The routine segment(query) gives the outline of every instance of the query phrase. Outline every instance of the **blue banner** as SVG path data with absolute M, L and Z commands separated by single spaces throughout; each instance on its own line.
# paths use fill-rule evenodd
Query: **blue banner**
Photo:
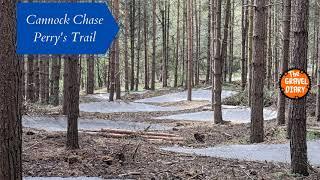
M 20 54 L 105 54 L 119 31 L 119 27 L 105 3 L 18 3 L 17 8 L 17 53 Z

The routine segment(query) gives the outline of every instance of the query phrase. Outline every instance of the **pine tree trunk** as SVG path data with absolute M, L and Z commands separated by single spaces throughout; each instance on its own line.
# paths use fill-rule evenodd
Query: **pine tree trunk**
M 317 89 L 316 106 L 316 118 L 319 123 L 320 119 L 320 47 L 318 44 L 317 47 L 317 54 L 318 52 L 317 60 L 317 64 L 318 64 L 316 69 L 318 70 L 316 70 L 317 76 L 316 74 L 317 80 Z M 318 43 L 320 40 L 320 34 L 318 31 L 317 36 Z M 320 8 L 319 7 L 315 10 L 320 11 Z M 317 19 L 319 16 L 319 11 L 317 14 Z
M 135 13 L 135 0 L 132 0 L 131 5 L 130 21 L 131 41 L 131 71 L 130 90 L 132 91 L 134 90 L 135 82 L 135 75 L 134 71 L 135 65 L 134 61 L 135 57 Z
M 319 14 L 319 10 L 318 1 L 315 1 L 314 20 L 314 29 L 313 42 L 312 65 L 312 81 L 313 83 L 316 82 L 316 76 L 317 78 L 316 72 L 317 62 L 316 62 L 318 59 L 318 42 L 319 24 L 319 18 L 318 20 Z
M 147 14 L 148 16 L 147 9 L 147 0 L 144 0 L 144 54 L 145 52 L 144 56 L 145 60 L 144 65 L 144 89 L 148 90 L 149 88 L 149 70 L 148 53 L 148 25 L 147 23 L 148 19 Z
M 230 32 L 229 41 L 229 56 L 228 67 L 228 71 L 229 78 L 228 80 L 230 84 L 232 82 L 233 72 L 233 60 L 234 56 L 233 55 L 234 51 L 233 53 L 234 43 L 233 45 L 234 41 L 234 20 L 235 4 L 235 0 L 232 0 L 232 4 L 231 21 L 230 30 L 229 34 Z
M 152 45 L 152 67 L 151 86 L 151 90 L 155 90 L 155 86 L 156 70 L 156 42 L 157 24 L 156 20 L 157 17 L 156 12 L 157 0 L 153 0 L 153 16 L 152 20 L 153 26 L 152 31 L 153 36 Z
M 213 0 L 208 0 L 208 30 L 207 39 L 208 37 L 207 48 L 207 56 L 206 73 L 206 84 L 209 84 L 210 80 L 211 64 L 211 60 L 212 56 L 211 51 L 211 38 L 212 40 L 211 31 L 211 22 L 212 14 L 211 14 L 212 12 L 211 5 L 212 7 L 211 2 Z
M 59 95 L 60 83 L 60 79 L 61 61 L 61 56 L 59 55 L 53 55 L 52 58 L 52 62 L 51 79 L 51 83 L 52 81 L 51 88 L 51 104 L 55 106 L 58 106 L 59 104 Z
M 94 55 L 87 55 L 87 86 L 86 91 L 87 89 L 87 94 L 94 94 L 95 78 L 95 67 L 94 69 L 95 64 Z
M 164 87 L 168 87 L 169 70 L 168 68 L 169 58 L 170 50 L 169 45 L 170 45 L 169 41 L 170 37 L 170 2 L 172 1 L 166 1 L 167 3 L 166 11 L 164 12 L 167 12 L 166 17 L 166 52 L 165 57 L 166 55 L 165 62 L 165 67 L 164 71 L 165 75 L 164 83 Z
M 40 102 L 43 104 L 47 103 L 46 102 L 46 77 L 45 72 L 46 74 L 45 68 L 46 70 L 45 63 L 45 58 L 46 60 L 45 56 L 41 55 L 40 55 L 39 59 L 40 63 Z
M 178 67 L 180 55 L 179 52 L 180 35 L 180 0 L 178 0 L 177 11 L 177 34 L 176 51 L 175 67 L 174 80 L 174 87 L 177 87 L 178 85 Z
M 183 56 L 182 61 L 183 59 L 182 78 L 181 85 L 186 91 L 188 84 L 188 37 L 189 35 L 187 34 L 188 28 L 188 19 L 187 10 L 188 12 L 187 5 L 187 1 L 183 1 L 183 24 L 182 41 L 182 52 Z
M 188 30 L 188 79 L 187 83 L 188 91 L 188 95 L 187 100 L 190 101 L 192 100 L 192 88 L 193 64 L 193 20 L 192 22 L 193 17 L 193 13 L 192 0 L 188 0 L 187 9 L 188 23 L 187 23 L 188 28 L 187 32 Z
M 250 2 L 249 13 L 249 17 L 248 42 L 248 89 L 248 106 L 251 107 L 251 101 L 252 103 L 251 97 L 252 91 L 251 93 L 252 85 L 252 71 L 253 53 L 253 22 L 254 14 L 253 10 L 254 0 L 249 0 Z
M 33 56 L 35 57 L 34 68 L 34 75 L 35 91 L 34 100 L 35 102 L 39 101 L 40 89 L 40 65 L 39 56 L 37 55 Z
M 228 33 L 230 20 L 231 14 L 230 16 L 231 10 L 231 0 L 227 0 L 227 1 L 224 19 L 225 20 L 224 25 L 224 32 L 222 44 L 221 54 L 223 69 L 224 69 L 223 76 L 223 81 L 226 82 L 227 74 L 227 68 L 228 70 L 227 63 L 227 58 L 228 40 Z
M 121 99 L 121 89 L 120 72 L 120 50 L 119 43 L 119 39 L 118 37 L 115 41 L 115 83 L 116 99 L 119 100 Z M 116 21 L 119 22 L 120 7 L 119 6 L 119 0 L 114 0 L 114 12 Z
M 265 48 L 266 32 L 266 10 L 265 6 L 266 4 L 265 0 L 255 0 L 254 17 L 253 41 L 253 59 L 252 90 L 251 123 L 251 134 L 250 139 L 251 143 L 259 143 L 264 141 L 264 122 L 263 111 L 264 105 L 263 98 L 264 78 L 265 69 L 264 65 L 266 54 Z
M 68 79 L 69 74 L 68 69 L 68 59 L 65 55 L 64 60 L 64 65 L 63 82 L 63 115 L 67 115 L 68 113 L 68 87 L 68 85 L 69 87 L 68 82 L 69 84 Z M 41 64 L 41 61 L 40 62 Z
M 199 50 L 198 52 L 199 44 L 199 39 L 198 41 L 199 33 L 199 20 L 198 16 L 199 16 L 198 8 L 198 4 L 197 0 L 193 0 L 194 2 L 194 6 L 195 18 L 194 16 L 195 22 L 195 41 L 196 39 L 195 46 L 195 52 L 194 69 L 194 85 L 197 86 L 199 85 L 199 76 L 198 72 L 199 62 Z
M 288 70 L 288 66 L 290 49 L 290 31 L 291 11 L 291 0 L 284 0 L 284 5 L 283 20 L 282 24 L 283 36 L 283 45 L 282 43 L 283 49 L 283 54 L 281 63 L 281 67 L 280 72 L 283 73 Z M 285 117 L 286 101 L 285 97 L 279 90 L 278 97 L 278 110 L 277 119 L 278 125 L 284 125 L 286 121 L 285 122 Z
M 212 15 L 211 19 L 212 23 L 211 24 L 211 38 L 212 36 L 211 45 L 211 52 L 212 56 L 211 61 L 211 86 L 212 84 L 211 91 L 212 91 L 211 102 L 212 102 L 211 105 L 212 110 L 214 110 L 214 91 L 214 74 L 215 70 L 214 69 L 215 57 L 215 53 L 216 45 L 215 47 L 216 41 L 216 28 L 217 24 L 216 19 L 217 1 L 216 0 L 212 0 L 211 7 Z
M 247 51 L 248 29 L 249 22 L 248 19 L 248 7 L 245 7 L 248 5 L 248 1 L 250 0 L 242 0 L 242 21 L 242 33 L 241 52 L 241 85 L 242 91 L 244 91 L 247 83 L 247 56 L 246 49 Z
M 44 87 L 45 85 L 44 89 L 45 93 L 45 98 L 44 102 L 45 104 L 49 104 L 50 94 L 50 79 L 49 75 L 50 69 L 50 57 L 49 55 L 45 55 L 47 56 L 43 56 L 45 57 L 44 64 L 44 68 L 45 68 L 43 73 L 44 73 L 45 80 L 44 83 L 45 81 Z
M 306 134 L 306 98 L 298 100 L 289 100 L 289 120 L 292 126 L 291 133 L 290 150 L 291 148 L 291 161 L 292 173 L 306 175 L 308 175 L 308 166 Z M 307 71 L 308 37 L 308 16 L 309 0 L 292 0 L 292 29 L 293 35 L 292 40 L 291 67 L 298 68 L 302 70 Z
M 184 85 L 188 83 L 185 83 L 187 76 L 186 68 L 187 64 L 187 59 L 186 43 L 187 45 L 186 41 L 187 37 L 186 39 L 187 20 L 187 1 L 183 1 L 183 23 L 182 27 L 183 25 L 182 31 L 183 29 L 182 36 L 182 58 L 181 65 L 182 63 L 181 74 L 181 86 L 183 87 L 187 87 Z
M 27 66 L 27 87 L 26 100 L 27 100 L 33 103 L 34 101 L 35 103 L 34 98 L 34 93 L 35 95 L 34 88 L 34 55 L 28 55 L 27 57 L 28 61 Z
M 11 0 L 5 0 L 1 2 L 0 11 L 0 37 L 1 41 L 0 46 L 0 109 L 0 174 L 0 180 L 22 180 L 22 162 L 21 158 L 22 152 L 22 125 L 21 121 L 22 93 L 22 73 L 21 69 L 23 64 L 21 63 L 22 57 L 19 58 L 16 53 L 16 5 L 17 1 Z
M 21 56 L 20 61 L 21 59 L 21 71 L 22 75 L 21 79 L 22 77 L 21 81 L 22 81 L 21 85 L 21 89 L 22 99 L 25 100 L 26 98 L 26 85 L 25 80 L 26 82 L 26 76 L 25 78 L 26 74 L 25 61 L 25 56 Z
M 271 88 L 272 74 L 272 55 L 273 57 L 272 50 L 272 6 L 271 6 L 267 9 L 269 10 L 268 17 L 268 53 L 267 70 L 267 75 L 266 79 L 267 83 L 267 88 L 269 89 Z M 269 4 L 271 4 L 273 3 L 272 0 L 269 0 Z
M 274 51 L 273 49 L 274 57 L 274 64 L 273 62 L 274 68 L 273 66 L 274 71 L 273 73 L 274 75 L 273 80 L 275 89 L 276 88 L 278 87 L 279 73 L 278 69 L 279 63 L 279 49 L 278 51 L 279 45 L 279 34 L 280 36 L 279 29 L 279 13 L 274 13 L 274 35 L 275 39 L 274 40 Z M 279 11 L 278 4 L 275 4 L 274 7 L 274 12 L 278 12 Z
M 140 66 L 141 44 L 141 0 L 138 0 L 138 29 L 137 34 L 138 32 L 137 39 L 138 42 L 137 47 L 138 45 L 137 50 L 137 57 L 136 72 L 135 87 L 135 91 L 138 91 L 139 89 L 140 80 L 139 82 L 140 74 Z
M 68 120 L 67 137 L 67 149 L 79 149 L 78 130 L 79 105 L 79 93 L 80 89 L 79 78 L 79 56 L 77 55 L 70 55 L 72 56 L 67 56 L 66 63 L 68 64 L 66 67 L 67 72 L 73 72 L 68 74 L 67 79 L 68 83 L 67 84 L 67 107 L 68 110 L 67 115 Z
M 125 71 L 125 89 L 126 92 L 129 92 L 129 62 L 128 45 L 129 27 L 129 3 L 127 0 L 125 3 L 125 30 L 124 39 L 125 55 L 124 59 Z
M 213 103 L 214 111 L 214 121 L 217 125 L 218 124 L 223 122 L 222 115 L 221 103 L 222 75 L 222 66 L 221 47 L 221 8 L 222 4 L 221 0 L 217 0 L 216 7 L 216 26 L 215 43 L 215 47 L 214 68 L 214 82 L 213 86 L 214 92 L 214 99 Z
M 114 101 L 115 85 L 115 53 L 116 49 L 115 46 L 115 42 L 113 42 L 110 55 L 111 56 L 110 59 L 109 65 L 110 75 L 110 79 L 109 84 L 110 88 L 109 101 Z

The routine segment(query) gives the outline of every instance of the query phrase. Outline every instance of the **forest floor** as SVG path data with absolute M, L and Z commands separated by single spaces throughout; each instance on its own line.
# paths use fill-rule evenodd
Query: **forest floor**
M 203 157 L 191 154 L 175 153 L 161 150 L 162 147 L 179 146 L 198 148 L 235 144 L 249 144 L 249 137 L 250 127 L 248 123 L 238 124 L 227 122 L 222 125 L 216 125 L 210 122 L 162 120 L 154 118 L 164 116 L 184 113 L 208 111 L 211 103 L 199 100 L 192 102 L 183 101 L 151 104 L 155 105 L 173 107 L 186 107 L 179 111 L 143 112 L 127 112 L 107 113 L 81 112 L 81 119 L 92 119 L 97 118 L 111 120 L 117 122 L 121 121 L 158 124 L 172 128 L 165 130 L 149 132 L 148 128 L 138 132 L 131 133 L 127 136 L 111 136 L 105 130 L 80 133 L 80 150 L 66 150 L 65 145 L 66 134 L 62 132 L 53 132 L 30 128 L 23 128 L 23 160 L 24 176 L 73 177 L 84 176 L 111 179 L 117 178 L 124 179 L 289 179 L 302 178 L 290 174 L 290 165 L 285 163 L 261 162 L 246 161 L 211 157 Z M 287 143 L 285 127 L 278 127 L 275 120 L 265 121 L 265 144 Z M 61 114 L 61 108 L 54 108 L 49 106 L 35 105 L 27 105 L 27 116 L 56 116 Z M 163 90 L 154 92 L 150 91 L 122 96 L 125 102 L 131 102 L 142 99 L 179 92 L 182 90 Z M 308 119 L 308 140 L 320 139 L 320 131 L 316 128 L 317 124 L 312 117 Z M 310 166 L 312 175 L 303 179 L 319 179 L 319 168 Z M 83 96 L 80 101 L 84 103 L 100 101 L 102 99 Z M 146 136 L 147 133 L 165 134 L 166 138 L 157 138 Z M 173 136 L 167 138 L 168 134 Z

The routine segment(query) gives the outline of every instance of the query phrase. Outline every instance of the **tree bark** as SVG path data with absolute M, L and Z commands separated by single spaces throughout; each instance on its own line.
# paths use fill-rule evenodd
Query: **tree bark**
M 134 71 L 135 65 L 134 61 L 135 55 L 135 13 L 135 0 L 132 0 L 131 4 L 130 5 L 130 25 L 131 41 L 130 39 L 131 47 L 131 71 L 130 86 L 130 90 L 132 91 L 134 90 L 135 82 L 135 75 Z
M 252 90 L 251 123 L 251 134 L 250 139 L 251 143 L 259 143 L 264 141 L 264 123 L 263 110 L 264 106 L 263 97 L 264 82 L 265 76 L 265 69 L 264 65 L 266 52 L 265 49 L 266 35 L 266 4 L 265 0 L 255 0 L 254 17 L 253 41 L 253 69 Z
M 197 0 L 193 0 L 194 2 L 194 9 L 195 15 L 194 13 L 195 25 L 195 50 L 194 69 L 194 85 L 197 86 L 199 85 L 199 75 L 198 71 L 199 67 L 199 50 L 198 52 L 200 42 L 199 41 L 199 17 L 198 4 Z
M 68 82 L 69 84 L 68 79 L 69 74 L 68 69 L 68 59 L 65 55 L 64 60 L 64 65 L 63 82 L 63 115 L 67 115 L 68 113 L 68 85 L 69 87 Z
M 317 75 L 317 89 L 316 106 L 316 118 L 319 123 L 320 119 L 320 46 L 318 45 L 317 47 L 318 51 L 317 62 L 318 64 L 316 69 Z M 319 43 L 320 40 L 320 34 L 319 31 L 317 37 Z M 320 11 L 320 8 L 317 8 L 317 11 Z M 319 12 L 318 15 L 319 17 Z
M 268 55 L 267 68 L 267 74 L 266 78 L 267 84 L 267 88 L 270 90 L 272 82 L 272 56 L 273 58 L 272 49 L 272 7 L 271 5 L 268 9 L 269 13 L 268 14 Z M 269 0 L 269 4 L 271 4 L 274 2 L 271 0 Z
M 233 47 L 234 49 L 234 21 L 235 17 L 234 19 L 235 7 L 235 0 L 232 0 L 232 4 L 231 21 L 230 30 L 229 34 L 230 32 L 229 41 L 229 53 L 228 70 L 229 80 L 228 80 L 230 84 L 232 82 L 233 72 L 233 67 L 234 63 L 233 65 L 234 52 Z
M 129 2 L 127 1 L 125 1 L 125 28 L 124 41 L 125 53 L 124 58 L 125 72 L 125 91 L 128 92 L 129 92 L 129 62 L 128 45 L 129 27 Z
M 151 90 L 155 90 L 155 86 L 156 72 L 156 45 L 157 27 L 156 16 L 157 16 L 156 12 L 157 0 L 153 0 L 153 16 L 152 20 L 153 26 L 152 31 L 153 36 L 152 45 L 152 67 L 151 86 Z
M 282 43 L 283 49 L 283 54 L 281 63 L 280 72 L 283 73 L 288 70 L 288 66 L 290 49 L 290 32 L 291 12 L 291 0 L 284 0 L 284 9 L 282 26 L 283 34 L 283 45 Z M 284 125 L 286 121 L 285 120 L 286 99 L 286 98 L 279 90 L 278 94 L 278 110 L 277 119 L 278 125 Z
M 87 94 L 94 94 L 95 80 L 95 67 L 94 69 L 95 64 L 94 55 L 87 55 L 87 86 L 86 91 L 87 89 Z
M 222 44 L 221 51 L 221 60 L 224 71 L 223 74 L 223 78 L 224 82 L 226 82 L 227 74 L 227 56 L 228 42 L 229 26 L 231 14 L 231 0 L 227 0 L 226 3 L 225 15 L 224 20 L 225 20 L 224 25 L 224 31 Z
M 147 14 L 148 16 L 147 9 L 147 0 L 144 0 L 144 54 L 145 52 L 144 56 L 145 60 L 144 65 L 144 89 L 148 90 L 149 88 L 149 69 L 148 52 L 148 25 L 147 23 L 148 19 Z
M 114 101 L 115 85 L 115 56 L 116 52 L 115 43 L 114 41 L 111 49 L 111 50 L 109 66 L 110 70 L 110 78 L 109 85 L 110 89 L 109 96 L 109 101 Z
M 242 0 L 242 34 L 241 53 L 241 87 L 242 91 L 244 91 L 247 83 L 247 56 L 246 49 L 247 51 L 248 29 L 249 22 L 248 19 L 248 9 L 247 4 L 248 6 L 248 0 Z
M 188 80 L 187 84 L 188 90 L 188 95 L 187 100 L 190 101 L 192 100 L 192 88 L 193 64 L 193 23 L 192 21 L 193 17 L 193 13 L 192 0 L 188 0 L 187 12 L 188 20 L 187 19 L 188 23 L 188 44 Z
M 50 78 L 49 74 L 50 70 L 50 57 L 51 56 L 47 55 L 45 56 L 44 57 L 44 72 L 43 70 L 45 80 L 44 83 L 45 83 L 44 86 L 44 92 L 45 90 L 44 94 L 45 96 L 44 102 L 45 104 L 49 104 L 50 94 Z
M 137 47 L 138 45 L 137 50 L 137 57 L 136 72 L 135 87 L 135 91 L 138 91 L 139 89 L 140 80 L 139 82 L 140 74 L 140 66 L 141 44 L 141 0 L 138 0 L 138 29 L 137 34 L 138 32 L 137 39 L 137 43 L 138 41 Z
M 60 79 L 61 61 L 61 55 L 52 55 L 52 62 L 51 79 L 51 104 L 55 106 L 58 106 L 59 104 L 59 95 L 60 83 Z
M 211 48 L 211 38 L 212 40 L 211 31 L 211 27 L 212 21 L 211 23 L 212 13 L 211 4 L 212 0 L 208 0 L 208 32 L 207 36 L 208 40 L 207 45 L 207 56 L 206 73 L 206 84 L 209 84 L 210 80 L 211 70 L 210 71 L 211 67 L 211 61 L 212 57 Z
M 79 93 L 80 89 L 79 78 L 79 56 L 77 55 L 70 55 L 72 56 L 67 56 L 67 71 L 73 73 L 69 73 L 67 77 L 68 84 L 67 89 L 68 93 L 67 94 L 67 104 L 68 108 L 67 116 L 68 120 L 67 137 L 67 149 L 79 149 L 78 130 L 79 105 Z
M 249 13 L 249 17 L 248 42 L 248 88 L 247 86 L 248 92 L 248 106 L 251 107 L 251 101 L 252 103 L 251 97 L 252 91 L 251 93 L 252 85 L 252 71 L 253 53 L 253 28 L 254 14 L 253 10 L 254 0 L 249 0 L 250 2 Z
M 174 82 L 174 87 L 177 87 L 178 85 L 178 67 L 180 55 L 179 52 L 180 35 L 180 0 L 178 0 L 177 9 L 177 33 L 176 50 L 176 54 L 175 65 Z
M 34 91 L 34 55 L 28 55 L 27 58 L 28 61 L 27 66 L 27 87 L 26 100 L 30 101 L 31 103 L 35 102 L 34 99 L 35 99 L 34 96 L 35 92 Z
M 45 56 L 41 55 L 39 56 L 40 66 L 40 100 L 41 104 L 45 104 L 46 100 L 45 101 L 46 95 L 45 89 L 46 87 L 46 79 L 45 72 L 46 74 L 45 69 Z
M 292 173 L 306 175 L 308 175 L 308 166 L 306 134 L 306 98 L 298 100 L 289 100 L 289 120 L 291 123 L 291 139 L 290 143 L 291 155 L 291 163 Z M 291 67 L 298 68 L 302 70 L 307 71 L 308 38 L 308 32 L 309 0 L 292 0 L 292 29 L 293 35 L 292 40 Z
M 119 37 L 117 37 L 115 41 L 115 83 L 116 99 L 119 100 L 121 99 L 121 89 L 120 72 L 120 52 L 119 41 Z M 115 19 L 119 24 L 119 15 L 120 13 L 119 0 L 114 0 L 114 9 Z
M 222 66 L 221 47 L 221 8 L 222 4 L 221 0 L 217 0 L 216 5 L 216 26 L 215 43 L 215 47 L 214 68 L 214 82 L 213 86 L 214 90 L 214 99 L 213 103 L 214 111 L 214 121 L 217 125 L 223 122 L 222 116 L 221 99 L 222 79 Z
M 34 66 L 33 64 L 34 68 L 34 76 L 35 80 L 34 78 L 35 88 L 34 86 L 35 90 L 34 100 L 35 102 L 39 101 L 40 89 L 40 65 L 39 56 L 37 55 L 33 56 L 35 57 Z
M 21 119 L 22 93 L 22 73 L 21 69 L 22 64 L 21 62 L 22 58 L 19 59 L 16 53 L 16 5 L 17 1 L 13 0 L 3 0 L 0 7 L 0 40 L 1 38 L 0 48 L 0 120 L 0 180 L 22 180 L 22 162 L 21 158 L 22 150 L 22 126 Z

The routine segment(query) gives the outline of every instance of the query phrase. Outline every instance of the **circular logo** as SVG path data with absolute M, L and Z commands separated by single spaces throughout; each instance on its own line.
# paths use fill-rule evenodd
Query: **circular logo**
M 287 71 L 281 76 L 280 83 L 280 87 L 281 91 L 287 98 L 294 99 L 301 99 L 305 97 L 308 93 L 310 90 L 311 86 L 311 82 L 310 78 L 307 73 L 302 70 L 298 69 L 291 69 Z

